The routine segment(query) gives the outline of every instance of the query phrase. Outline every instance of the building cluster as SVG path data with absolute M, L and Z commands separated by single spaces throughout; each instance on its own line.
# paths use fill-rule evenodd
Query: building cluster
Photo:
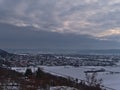
M 25 55 L 17 55 L 7 56 L 4 58 L 0 57 L 1 61 L 0 59 L 0 65 L 2 66 L 17 67 L 22 67 L 37 66 L 41 65 L 54 66 L 63 66 L 68 65 L 77 67 L 82 66 L 108 66 L 117 65 L 115 64 L 119 61 L 120 57 L 120 56 L 108 55 L 64 55 L 48 54 L 41 54 L 35 55 L 27 54 Z

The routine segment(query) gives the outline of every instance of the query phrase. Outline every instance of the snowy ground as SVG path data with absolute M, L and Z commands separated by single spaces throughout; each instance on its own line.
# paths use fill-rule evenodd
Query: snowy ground
M 99 72 L 98 74 L 98 78 L 104 79 L 103 80 L 103 84 L 104 86 L 112 88 L 116 90 L 120 90 L 120 67 L 118 66 L 111 67 L 109 66 L 104 67 L 100 66 L 83 66 L 79 67 L 65 66 L 38 66 L 44 69 L 44 71 L 48 72 L 52 74 L 61 76 L 65 77 L 69 77 L 68 76 L 75 78 L 74 79 L 78 78 L 76 79 L 80 79 L 85 80 L 85 75 L 84 71 L 99 70 L 103 69 L 106 71 L 104 72 Z M 24 68 L 19 67 L 15 68 L 17 67 L 13 67 L 12 69 L 20 72 L 25 72 L 26 68 L 22 67 Z M 33 68 L 31 67 L 33 72 L 38 68 Z
M 69 87 L 63 86 L 58 86 L 56 87 L 51 87 L 50 90 L 77 90 L 77 89 Z

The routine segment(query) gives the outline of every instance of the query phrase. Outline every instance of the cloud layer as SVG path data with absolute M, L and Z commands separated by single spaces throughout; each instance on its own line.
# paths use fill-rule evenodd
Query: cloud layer
M 1 24 L 0 22 L 0 48 L 14 48 L 12 49 L 19 48 L 25 48 L 29 49 L 34 48 L 38 49 L 38 48 L 47 50 L 52 49 L 50 50 L 55 49 L 59 51 L 60 49 L 64 49 L 66 50 L 70 49 L 71 50 L 88 49 L 109 49 L 113 48 L 115 49 L 119 48 L 120 44 L 120 43 L 114 41 L 102 40 L 95 39 L 92 37 L 88 35 L 83 35 L 67 34 L 62 34 L 54 32 L 42 30 L 37 29 L 40 31 L 34 31 L 34 28 L 30 27 L 20 27 L 8 24 Z
M 0 22 L 3 23 L 11 24 L 20 27 L 33 27 L 37 29 L 35 30 L 44 30 L 53 32 L 64 33 L 71 33 L 83 35 L 90 35 L 96 38 L 103 39 L 110 39 L 114 40 L 115 39 L 110 37 L 113 36 L 120 35 L 120 0 L 0 0 Z

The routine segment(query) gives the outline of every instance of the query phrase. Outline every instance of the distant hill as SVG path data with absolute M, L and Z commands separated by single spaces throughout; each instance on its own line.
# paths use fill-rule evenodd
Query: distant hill
M 103 49 L 98 50 L 94 50 L 90 49 L 92 50 L 86 49 L 81 50 L 79 49 L 8 49 L 7 51 L 18 54 L 29 54 L 27 53 L 32 54 L 76 54 L 91 55 L 97 55 L 95 54 L 100 55 L 120 55 L 120 49 L 105 49 L 101 50 Z
M 0 50 L 0 57 L 2 57 L 5 58 L 3 57 L 14 55 L 12 54 L 7 52 L 1 49 Z

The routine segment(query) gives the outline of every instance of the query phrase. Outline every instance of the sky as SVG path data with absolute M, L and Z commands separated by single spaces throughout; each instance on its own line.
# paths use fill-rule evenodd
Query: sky
M 0 48 L 41 48 L 60 49 L 118 49 L 120 45 L 120 0 L 0 0 Z

